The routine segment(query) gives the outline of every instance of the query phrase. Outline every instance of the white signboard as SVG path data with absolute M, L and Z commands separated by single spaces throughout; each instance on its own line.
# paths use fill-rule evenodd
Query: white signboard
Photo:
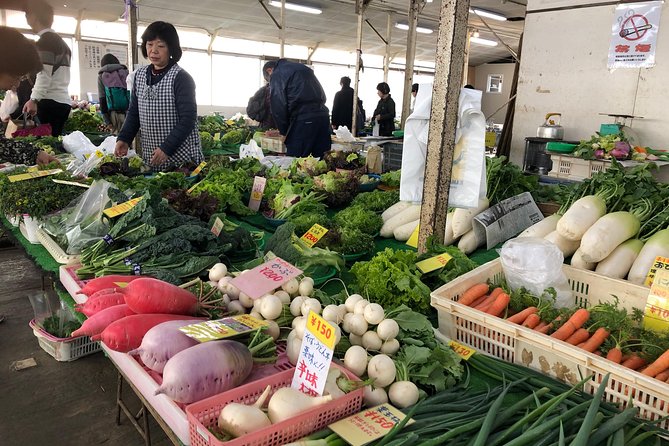
M 663 1 L 651 1 L 653 2 L 621 4 L 616 7 L 615 11 L 608 57 L 608 68 L 647 68 L 655 66 L 655 53 Z

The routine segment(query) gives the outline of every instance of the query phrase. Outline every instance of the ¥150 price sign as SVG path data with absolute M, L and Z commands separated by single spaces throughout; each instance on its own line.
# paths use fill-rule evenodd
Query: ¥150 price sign
M 318 224 L 314 224 L 301 238 L 309 247 L 313 247 L 328 231 L 328 229 Z
M 316 313 L 311 310 L 307 316 L 307 323 L 291 385 L 291 387 L 306 394 L 314 396 L 323 394 L 332 359 L 335 342 L 335 328 Z
M 349 444 L 355 446 L 362 446 L 387 435 L 394 426 L 402 421 L 406 416 L 401 411 L 389 404 L 382 404 L 370 408 L 329 425 L 328 427 L 337 434 Z M 415 420 L 409 420 L 407 424 L 411 424 Z
M 234 278 L 230 283 L 252 298 L 256 299 L 274 290 L 298 275 L 302 274 L 302 271 L 279 257 L 275 258 L 256 267 Z
M 306 329 L 315 335 L 317 339 L 330 349 L 333 350 L 335 345 L 336 332 L 332 325 L 314 312 L 311 312 L 308 317 Z

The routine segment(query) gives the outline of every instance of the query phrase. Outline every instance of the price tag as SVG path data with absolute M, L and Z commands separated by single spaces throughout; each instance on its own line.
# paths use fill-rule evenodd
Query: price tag
M 114 284 L 120 288 L 124 288 L 128 286 L 128 283 L 126 282 L 114 282 Z
M 406 243 L 409 247 L 417 248 L 418 244 L 418 240 L 420 225 L 417 225 L 415 229 L 410 237 Z
M 30 172 L 35 172 L 39 171 L 39 167 L 37 166 L 31 166 L 27 168 L 27 172 L 32 173 Z
M 198 175 L 206 165 L 207 163 L 204 161 L 203 161 L 194 169 L 190 176 L 192 177 Z
M 435 270 L 439 269 L 446 265 L 452 258 L 449 254 L 443 253 L 436 256 L 420 261 L 416 263 L 416 267 L 424 273 L 428 273 Z
M 455 341 L 451 340 L 448 345 L 453 349 L 458 356 L 467 361 L 476 351 L 475 349 L 465 346 Z
M 337 434 L 349 444 L 353 446 L 362 446 L 387 435 L 393 427 L 404 419 L 406 415 L 396 408 L 391 405 L 386 403 L 365 410 L 331 424 L 328 427 Z M 413 423 L 415 420 L 409 420 L 407 425 Z
M 669 271 L 664 269 L 658 269 L 654 275 L 654 279 L 650 290 L 645 309 L 643 324 L 644 328 L 660 332 L 666 332 L 669 328 Z
M 494 132 L 486 132 L 485 135 L 485 146 L 488 147 L 495 147 L 496 143 L 497 134 Z
M 102 151 L 98 150 L 95 151 L 95 156 L 98 158 L 103 158 L 104 154 Z
M 261 203 L 264 191 L 266 184 L 266 178 L 257 176 L 255 176 L 250 198 L 248 206 L 251 210 L 258 211 Z
M 650 269 L 644 282 L 644 286 L 645 285 L 650 287 L 653 283 L 654 278 L 658 270 L 669 270 L 669 258 L 660 256 L 657 256 Z
M 332 359 L 336 335 L 335 328 L 328 322 L 311 310 L 307 317 L 306 328 L 296 365 L 291 387 L 309 395 L 318 396 L 322 395 Z
M 216 132 L 213 136 L 213 138 L 215 141 L 219 141 L 221 137 L 221 133 L 220 132 Z
M 15 182 L 38 178 L 57 174 L 62 172 L 62 169 L 52 169 L 48 170 L 45 170 L 27 173 L 8 176 L 9 182 Z
M 202 182 L 199 182 L 197 183 L 188 189 L 187 192 L 189 194 L 193 192 L 200 184 Z
M 301 238 L 309 247 L 313 247 L 329 230 L 318 224 L 314 224 Z
M 90 184 L 81 183 L 73 181 L 62 180 L 56 179 L 52 179 L 53 182 L 59 184 L 67 185 L 76 186 L 84 188 L 90 188 Z
M 90 104 L 92 105 L 89 105 L 89 112 L 91 113 L 95 113 L 97 112 L 96 107 L 94 104 Z
M 104 210 L 103 212 L 107 217 L 112 218 L 123 214 L 127 212 L 132 209 L 135 205 L 141 201 L 143 197 L 140 197 L 133 199 Z
M 302 274 L 302 271 L 279 257 L 276 257 L 268 261 L 232 279 L 230 283 L 249 296 L 254 299 L 258 298 L 272 291 L 296 276 Z
M 227 338 L 239 335 L 268 325 L 267 321 L 262 321 L 247 314 L 223 318 L 218 320 L 211 320 L 185 326 L 178 329 L 186 335 L 200 342 L 205 342 Z
M 217 237 L 219 236 L 224 227 L 224 224 L 222 220 L 218 217 L 217 217 L 211 229 L 211 232 Z

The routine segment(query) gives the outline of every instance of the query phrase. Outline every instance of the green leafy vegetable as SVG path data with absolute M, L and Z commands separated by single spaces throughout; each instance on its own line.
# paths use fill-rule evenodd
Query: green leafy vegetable
M 367 210 L 360 206 L 350 206 L 336 214 L 334 218 L 335 223 L 342 227 L 351 227 L 359 229 L 362 232 L 370 235 L 374 235 L 378 233 L 383 225 L 383 221 L 381 216 L 372 211 Z

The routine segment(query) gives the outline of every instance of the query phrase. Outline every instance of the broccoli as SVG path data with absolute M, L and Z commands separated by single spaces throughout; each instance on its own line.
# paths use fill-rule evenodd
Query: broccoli
M 268 241 L 265 248 L 266 253 L 271 252 L 286 261 L 305 271 L 312 267 L 327 265 L 333 266 L 339 271 L 344 265 L 344 261 L 342 257 L 336 253 L 329 250 L 315 247 L 310 247 L 295 235 L 295 224 L 287 222 L 277 228 L 274 234 Z

